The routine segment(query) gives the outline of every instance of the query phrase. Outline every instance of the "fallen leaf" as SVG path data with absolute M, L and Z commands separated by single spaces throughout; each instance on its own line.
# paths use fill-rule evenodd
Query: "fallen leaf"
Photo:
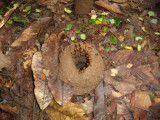
M 145 110 L 148 110 L 150 108 L 148 107 L 152 105 L 152 103 L 150 97 L 148 94 L 148 92 L 144 91 L 138 91 L 134 92 L 134 93 L 131 100 L 131 105 L 135 107 L 141 108 Z
M 117 114 L 122 115 L 124 116 L 125 120 L 134 120 L 134 119 L 131 113 L 128 108 L 123 101 L 120 101 L 120 103 L 117 103 Z
M 48 87 L 46 79 L 42 80 L 41 79 L 41 74 L 43 74 L 42 56 L 41 52 L 36 52 L 33 57 L 32 62 L 32 69 L 35 82 L 34 81 L 35 86 L 34 93 L 41 110 L 43 110 L 49 105 L 53 98 L 51 93 Z
M 155 79 L 151 72 L 152 69 L 150 65 L 142 65 L 144 66 L 140 66 L 136 68 L 134 68 L 131 70 L 131 74 L 137 78 L 143 81 L 144 83 L 148 83 L 154 80 Z
M 74 103 L 70 102 L 69 102 L 62 107 L 59 105 L 54 101 L 52 101 L 49 106 L 49 107 L 46 108 L 46 112 L 48 116 L 51 120 L 90 120 L 86 117 L 84 117 L 85 112 L 84 111 L 80 106 Z
M 86 114 L 89 114 L 93 112 L 93 109 L 94 97 L 91 97 L 91 99 L 85 98 L 84 100 L 85 102 L 81 104 L 81 105 L 85 111 Z
M 11 63 L 10 59 L 5 56 L 4 54 L 0 53 L 0 71 L 3 69 L 1 68 L 8 67 Z
M 94 110 L 94 119 L 97 120 L 105 120 L 106 119 L 106 115 L 107 109 L 105 107 L 105 102 L 104 93 L 105 95 L 104 90 L 104 85 L 103 81 L 101 81 L 97 88 L 95 90 L 95 95 Z
M 45 18 L 41 18 L 40 20 L 33 23 L 26 29 L 22 32 L 22 34 L 18 37 L 19 38 L 15 40 L 11 45 L 11 47 L 16 47 L 21 46 L 22 43 L 25 42 L 29 41 L 35 38 L 39 32 L 42 26 L 47 24 L 51 18 L 52 17 L 43 17 Z
M 45 40 L 43 45 L 42 46 L 41 51 L 42 49 L 42 58 L 44 69 L 48 71 L 48 76 L 47 74 L 46 78 L 48 82 L 48 86 L 55 100 L 58 104 L 63 105 L 70 101 L 71 98 L 73 94 L 73 91 L 71 86 L 61 81 L 58 76 L 59 66 L 59 62 L 58 58 L 59 54 L 59 40 L 57 36 L 53 33 Z
M 122 95 L 129 94 L 136 90 L 136 86 L 134 84 L 124 81 L 120 82 L 119 82 L 116 88 L 117 88 L 117 89 Z
M 111 4 L 109 4 L 103 1 L 97 1 L 94 3 L 110 11 L 114 11 L 113 12 L 125 15 L 127 14 L 125 14 L 121 11 L 119 6 L 115 3 Z

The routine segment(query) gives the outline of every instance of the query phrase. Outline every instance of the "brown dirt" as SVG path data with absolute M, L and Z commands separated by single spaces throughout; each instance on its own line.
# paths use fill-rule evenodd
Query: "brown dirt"
M 101 77 L 103 73 L 104 67 L 104 63 L 101 56 L 96 49 L 89 44 L 79 43 L 81 44 L 72 44 L 67 47 L 60 55 L 60 66 L 59 73 L 60 79 L 69 84 L 73 86 L 74 86 L 74 94 L 79 95 L 81 95 L 85 93 L 88 93 L 98 85 L 101 79 Z M 76 45 L 79 46 L 79 45 L 83 46 L 83 49 L 85 49 L 85 52 L 79 52 L 82 49 L 76 48 L 80 50 L 76 52 L 75 51 Z M 77 57 L 80 53 L 84 54 L 82 55 L 84 56 Z M 78 60 L 80 62 L 77 64 Z M 91 62 L 88 60 L 91 59 Z M 76 58 L 74 58 L 75 56 L 76 55 Z M 89 57 L 86 56 L 90 55 L 89 56 Z M 75 55 L 73 55 L 74 53 Z M 85 66 L 85 70 L 84 68 Z

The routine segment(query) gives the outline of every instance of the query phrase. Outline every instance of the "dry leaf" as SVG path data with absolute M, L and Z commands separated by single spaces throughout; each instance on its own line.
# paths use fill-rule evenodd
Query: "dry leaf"
M 110 11 L 114 11 L 113 12 L 125 15 L 127 14 L 125 14 L 121 11 L 119 6 L 115 3 L 111 4 L 109 4 L 103 1 L 96 1 L 95 3 L 100 6 Z
M 129 110 L 123 101 L 120 101 L 120 103 L 117 103 L 117 114 L 123 115 L 125 119 L 126 120 L 134 120 L 134 119 Z
M 73 94 L 73 91 L 71 86 L 61 81 L 58 76 L 59 66 L 58 55 L 59 57 L 59 40 L 58 38 L 54 33 L 47 38 L 42 46 L 42 51 L 43 63 L 44 69 L 48 71 L 48 75 L 46 75 L 46 78 L 48 82 L 48 86 L 56 102 L 60 104 L 61 105 L 63 105 L 70 101 L 71 98 Z
M 32 69 L 35 81 L 34 84 L 35 84 L 35 88 L 34 90 L 35 96 L 39 105 L 41 109 L 42 110 L 43 110 L 49 105 L 53 98 L 48 87 L 46 79 L 40 79 L 43 77 L 41 77 L 43 73 L 42 57 L 42 56 L 41 52 L 36 52 L 33 57 L 32 64 Z
M 94 110 L 94 119 L 97 120 L 106 120 L 106 114 L 107 110 L 105 106 L 105 100 L 104 95 L 105 93 L 104 88 L 105 90 L 103 81 L 101 81 L 97 88 L 95 90 L 95 95 Z
M 83 109 L 76 104 L 75 104 L 71 102 L 69 102 L 62 107 L 53 100 L 50 104 L 48 108 L 47 106 L 46 112 L 48 116 L 51 120 L 89 120 L 88 118 L 84 117 L 84 113 L 85 114 Z
M 129 94 L 136 90 L 136 86 L 134 84 L 124 81 L 120 82 L 119 82 L 116 88 L 117 88 L 117 89 L 122 95 Z
M 131 101 L 131 105 L 135 107 L 141 108 L 142 109 L 147 110 L 150 108 L 148 107 L 152 105 L 150 97 L 146 91 L 136 91 L 133 95 Z
M 5 56 L 4 54 L 0 53 L 0 71 L 3 69 L 1 68 L 8 67 L 11 63 L 10 59 Z
M 21 46 L 22 43 L 26 41 L 29 41 L 36 37 L 40 30 L 42 26 L 47 24 L 47 22 L 52 18 L 50 17 L 43 17 L 45 18 L 41 18 L 40 20 L 33 23 L 26 29 L 22 32 L 22 34 L 17 38 L 19 39 L 17 39 L 12 43 L 11 47 L 16 47 Z

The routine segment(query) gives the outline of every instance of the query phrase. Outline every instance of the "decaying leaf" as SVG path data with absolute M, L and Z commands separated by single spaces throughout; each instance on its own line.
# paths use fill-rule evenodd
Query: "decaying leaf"
M 11 63 L 10 59 L 5 56 L 4 54 L 0 53 L 0 72 L 2 68 L 7 67 L 11 64 Z
M 131 105 L 136 107 L 141 108 L 145 110 L 148 110 L 150 108 L 148 107 L 152 105 L 150 97 L 146 91 L 137 91 L 135 92 L 134 93 L 131 100 Z
M 111 56 L 111 61 L 112 59 L 113 64 L 117 66 L 123 64 L 133 64 L 133 67 L 136 67 L 140 65 L 149 64 L 154 62 L 157 61 L 158 57 L 153 54 L 152 53 L 147 51 L 145 52 L 139 52 L 131 50 L 119 50 L 119 51 Z
M 69 102 L 62 107 L 53 100 L 50 104 L 48 108 L 47 107 L 46 112 L 48 116 L 51 120 L 89 120 L 88 118 L 84 117 L 85 112 L 84 111 L 83 109 L 76 104 L 75 104 L 71 102 Z
M 129 110 L 123 101 L 120 101 L 120 103 L 117 103 L 117 114 L 123 115 L 125 119 L 126 120 L 134 120 L 134 119 Z
M 106 120 L 106 115 L 107 109 L 105 107 L 105 102 L 104 93 L 105 95 L 104 91 L 105 93 L 104 88 L 104 84 L 102 80 L 101 82 L 95 90 L 95 95 L 94 110 L 94 119 L 97 120 Z
M 52 18 L 50 17 L 43 17 L 45 18 L 41 18 L 40 20 L 33 23 L 26 29 L 22 32 L 22 34 L 18 37 L 19 38 L 15 40 L 11 45 L 11 47 L 16 47 L 21 46 L 22 43 L 26 41 L 29 41 L 36 37 L 40 30 L 43 25 L 47 25 L 45 24 Z
M 43 63 L 44 69 L 48 71 L 48 75 L 46 75 L 46 78 L 48 82 L 48 86 L 56 102 L 62 105 L 66 104 L 71 98 L 73 94 L 73 91 L 71 86 L 61 81 L 58 76 L 59 66 L 58 58 L 59 54 L 59 40 L 58 38 L 54 33 L 47 38 L 42 46 L 42 51 Z
M 116 3 L 110 4 L 107 3 L 103 1 L 98 0 L 100 1 L 96 1 L 95 3 L 100 6 L 101 6 L 106 9 L 110 11 L 114 11 L 113 12 L 125 15 L 120 9 L 120 8 Z
M 35 84 L 35 88 L 34 90 L 35 96 L 41 109 L 42 110 L 43 110 L 49 105 L 53 98 L 51 93 L 50 92 L 50 91 L 47 84 L 46 78 L 43 72 L 42 57 L 42 56 L 41 52 L 36 52 L 33 57 L 32 62 L 32 69 L 35 81 L 34 84 Z

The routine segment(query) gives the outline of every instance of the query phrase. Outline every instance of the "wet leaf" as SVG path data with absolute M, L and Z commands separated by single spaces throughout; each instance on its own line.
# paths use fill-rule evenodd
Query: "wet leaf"
M 154 16 L 154 12 L 153 11 L 149 11 L 148 13 L 149 17 Z
M 113 34 L 110 38 L 110 40 L 113 44 L 117 44 L 117 39 Z
M 81 107 L 76 104 L 72 103 L 73 102 L 68 102 L 67 104 L 62 107 L 58 105 L 55 101 L 52 101 L 48 108 L 47 107 L 46 112 L 48 116 L 51 120 L 90 120 L 86 117 L 84 117 L 85 112 L 84 111 Z
M 49 105 L 53 98 L 48 87 L 46 77 L 44 76 L 42 80 L 42 75 L 44 75 L 43 72 L 42 57 L 42 56 L 41 52 L 36 52 L 33 57 L 32 62 L 32 69 L 35 82 L 34 81 L 35 87 L 34 91 L 35 95 L 35 96 L 39 105 L 41 109 L 42 110 L 43 110 Z
M 96 1 L 95 3 L 100 6 L 110 11 L 114 11 L 113 12 L 125 15 L 120 9 L 120 8 L 116 3 L 110 4 L 107 3 L 103 1 L 98 0 L 100 1 Z
M 73 25 L 69 24 L 66 26 L 67 27 L 63 29 L 65 30 L 71 30 L 72 26 Z
M 104 90 L 104 85 L 103 81 L 101 81 L 97 88 L 95 90 L 95 95 L 94 110 L 94 119 L 97 120 L 105 120 L 106 119 L 106 115 L 107 109 L 105 107 L 105 102 L 104 93 L 105 95 Z
M 67 103 L 71 98 L 73 94 L 73 91 L 71 86 L 62 82 L 59 78 L 58 76 L 59 66 L 58 58 L 59 54 L 59 40 L 56 35 L 56 34 L 53 33 L 45 40 L 43 45 L 42 46 L 41 51 L 42 49 L 43 65 L 43 72 L 45 75 L 48 82 L 48 86 L 55 100 L 58 104 L 63 105 Z
M 8 56 L 3 55 L 5 54 L 0 53 L 0 70 L 1 72 L 2 68 L 7 67 L 11 64 L 11 62 L 9 58 L 6 57 Z
M 39 20 L 31 24 L 28 28 L 24 30 L 20 36 L 19 35 L 18 39 L 15 40 L 11 45 L 11 47 L 17 47 L 22 45 L 22 43 L 32 40 L 33 40 L 33 38 L 37 37 L 37 35 L 44 24 L 45 26 L 47 22 L 48 23 L 51 18 L 49 17 L 45 17 L 43 18 L 42 18 Z
M 73 13 L 72 12 L 72 11 L 66 8 L 64 8 L 64 11 L 69 14 Z

